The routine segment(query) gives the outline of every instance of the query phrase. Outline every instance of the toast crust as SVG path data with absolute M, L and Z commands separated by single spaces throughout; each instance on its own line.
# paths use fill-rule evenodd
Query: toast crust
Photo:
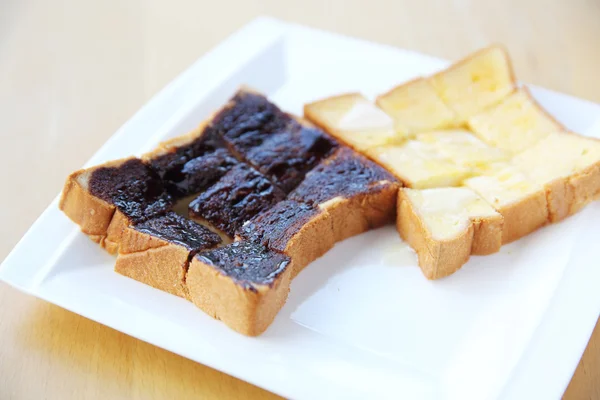
M 117 210 L 115 206 L 91 194 L 87 187 L 87 180 L 91 175 L 94 170 L 101 168 L 116 167 L 134 158 L 132 157 L 109 162 L 87 169 L 82 169 L 71 174 L 67 179 L 63 189 L 59 203 L 59 209 L 63 211 L 71 220 L 80 226 L 81 231 L 112 254 L 115 254 L 118 246 L 118 239 L 121 228 L 118 224 L 125 217 Z M 117 222 L 111 229 L 112 221 L 116 216 Z M 109 230 L 112 234 L 108 239 Z M 121 214 L 119 217 L 115 214 Z
M 164 241 L 161 246 L 157 242 L 161 240 L 156 238 L 156 242 L 152 243 L 155 247 L 151 247 L 144 250 L 130 253 L 120 253 L 117 258 L 115 265 L 115 271 L 123 275 L 131 278 L 160 290 L 170 293 L 183 298 L 189 298 L 187 289 L 185 285 L 185 275 L 187 270 L 190 251 L 181 246 Z
M 274 319 L 287 300 L 292 272 L 292 268 L 286 268 L 271 285 L 255 285 L 254 290 L 243 287 L 211 266 L 194 257 L 190 264 L 186 278 L 186 282 L 191 301 L 206 313 L 216 319 L 223 321 L 226 325 L 240 333 L 249 336 L 257 336 L 264 332 Z
M 600 199 L 600 161 L 588 167 L 581 171 L 566 177 L 558 178 L 546 184 L 545 189 L 548 205 L 550 222 L 558 222 L 578 212 L 586 205 L 595 200 Z
M 289 268 L 292 270 L 291 279 L 295 278 L 305 267 L 315 260 L 322 256 L 332 248 L 334 247 L 335 243 L 333 232 L 333 219 L 328 212 L 319 212 L 317 215 L 301 227 L 299 231 L 289 240 L 285 248 L 284 252 L 291 260 Z
M 438 241 L 431 238 L 424 224 L 411 203 L 405 196 L 401 190 L 399 195 L 396 228 L 401 237 L 417 252 L 419 265 L 426 278 L 432 280 L 441 278 L 452 274 L 462 267 L 470 258 L 474 229 L 472 223 L 460 236 L 448 241 Z
M 380 190 L 374 193 L 361 193 L 349 198 L 336 197 L 319 205 L 319 208 L 328 212 L 332 221 L 334 242 L 338 242 L 365 232 L 382 226 L 393 221 L 396 214 L 396 202 L 399 185 L 392 182 L 384 182 L 381 187 Z
M 396 228 L 401 237 L 417 252 L 420 267 L 426 278 L 431 280 L 445 277 L 454 273 L 462 267 L 469 259 L 471 254 L 480 255 L 485 255 L 498 252 L 502 244 L 502 235 L 504 220 L 500 214 L 487 217 L 465 217 L 469 219 L 465 229 L 453 237 L 441 240 L 434 238 L 404 188 L 398 191 Z
M 502 244 L 510 243 L 533 232 L 547 224 L 549 215 L 546 194 L 543 190 L 531 194 L 512 204 L 497 208 L 497 210 L 504 218 L 504 228 L 502 234 Z

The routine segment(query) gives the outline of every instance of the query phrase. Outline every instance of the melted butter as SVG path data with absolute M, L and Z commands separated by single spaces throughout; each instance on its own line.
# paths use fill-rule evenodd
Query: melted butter
M 415 251 L 405 242 L 401 240 L 396 240 L 384 248 L 381 257 L 381 262 L 386 265 L 396 267 L 413 266 L 417 265 L 417 256 Z

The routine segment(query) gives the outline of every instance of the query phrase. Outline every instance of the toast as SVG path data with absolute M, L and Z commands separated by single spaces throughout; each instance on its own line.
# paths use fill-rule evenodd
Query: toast
M 341 142 L 358 151 L 363 151 L 374 147 L 396 142 L 402 138 L 395 130 L 393 119 L 359 93 L 352 93 L 324 99 L 304 106 L 304 114 L 307 119 L 334 137 Z
M 438 279 L 454 273 L 467 262 L 471 254 L 489 254 L 499 251 L 502 241 L 503 217 L 469 188 L 443 188 L 420 190 L 404 188 L 399 191 L 396 227 L 400 235 L 417 253 L 423 274 L 429 279 Z
M 118 249 L 124 229 L 132 222 L 140 222 L 152 217 L 169 211 L 173 204 L 173 200 L 156 173 L 140 160 L 136 158 L 128 158 L 107 163 L 87 169 L 75 172 L 68 177 L 60 198 L 59 207 L 69 218 L 79 225 L 82 231 L 109 252 L 115 254 Z
M 377 97 L 376 104 L 394 120 L 396 131 L 404 137 L 408 138 L 413 137 L 416 133 L 452 128 L 459 125 L 455 114 L 442 100 L 437 94 L 430 81 L 424 78 L 419 78 L 396 87 L 388 92 Z
M 502 244 L 510 243 L 534 231 L 548 223 L 549 219 L 549 211 L 546 196 L 543 185 L 535 183 L 526 173 L 507 163 L 502 163 L 494 167 L 495 171 L 488 174 L 471 178 L 465 181 L 465 185 L 474 191 L 496 209 L 504 218 L 502 237 Z
M 259 335 L 267 329 L 287 299 L 292 270 L 289 266 L 290 260 L 287 256 L 266 249 L 259 244 L 243 241 L 238 241 L 211 251 L 199 253 L 192 258 L 186 278 L 186 283 L 191 301 L 198 307 L 211 316 L 222 321 L 232 329 L 249 336 Z
M 259 214 L 244 224 L 236 235 L 236 241 L 244 240 L 260 244 L 269 249 L 287 255 L 290 259 L 290 267 L 292 271 L 292 278 L 310 263 L 323 255 L 335 245 L 335 238 L 333 226 L 333 219 L 327 211 L 311 205 L 293 200 L 285 200 L 278 203 L 273 207 Z
M 425 143 L 431 144 L 440 154 L 458 165 L 468 168 L 474 173 L 481 173 L 487 170 L 489 165 L 495 163 L 508 161 L 512 155 L 510 152 L 499 148 L 487 145 L 470 132 L 462 129 L 453 129 L 451 130 L 435 131 L 417 134 L 416 140 Z
M 457 116 L 459 122 L 464 123 L 471 117 L 498 103 L 516 89 L 516 80 L 510 60 L 506 51 L 503 47 L 496 45 L 481 50 L 454 64 L 449 68 L 434 75 L 429 79 L 437 94 L 444 102 Z
M 380 165 L 384 167 L 407 187 L 420 189 L 461 185 L 464 180 L 472 175 L 471 168 L 460 165 L 445 155 L 434 144 L 415 140 L 410 140 L 400 145 L 381 146 L 370 150 L 366 153 Z
M 533 181 L 544 186 L 548 206 L 550 222 L 557 222 L 575 213 L 591 201 L 597 199 L 600 195 L 600 140 L 569 133 L 559 133 L 549 135 L 515 157 L 513 163 L 522 170 L 526 171 Z M 549 162 L 547 161 L 560 156 L 560 162 Z
M 332 220 L 334 242 L 338 242 L 371 229 L 377 228 L 393 221 L 395 214 L 395 203 L 399 184 L 394 177 L 378 165 L 348 148 L 340 148 L 331 156 L 322 162 L 306 176 L 305 180 L 288 196 L 289 199 L 308 204 L 316 207 L 327 212 Z
M 123 275 L 164 291 L 188 299 L 187 289 L 185 279 L 191 257 L 199 252 L 216 247 L 222 242 L 220 237 L 208 229 L 172 212 L 138 223 L 133 224 L 125 229 L 115 265 L 115 271 Z
M 526 88 L 522 88 L 515 91 L 496 105 L 468 119 L 468 127 L 478 136 L 491 145 L 516 153 L 523 151 L 530 147 L 551 133 L 565 131 L 565 128 L 546 112 L 541 107 Z

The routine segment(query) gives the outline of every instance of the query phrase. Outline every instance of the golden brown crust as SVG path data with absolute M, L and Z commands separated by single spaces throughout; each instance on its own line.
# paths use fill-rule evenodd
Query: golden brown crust
M 548 205 L 550 222 L 558 222 L 579 211 L 586 205 L 592 201 L 600 198 L 600 161 L 581 171 L 569 176 L 558 178 L 546 184 L 545 188 Z
M 187 286 L 191 301 L 198 307 L 211 316 L 222 321 L 231 328 L 245 335 L 256 336 L 264 332 L 274 319 L 278 312 L 284 305 L 288 295 L 292 269 L 288 266 L 270 286 L 257 286 L 255 291 L 243 287 L 235 282 L 230 278 L 222 274 L 218 270 L 194 257 L 190 264 L 186 279 Z
M 121 213 L 117 211 L 115 206 L 91 194 L 87 188 L 87 182 L 93 171 L 99 168 L 115 167 L 133 158 L 134 157 L 112 161 L 87 169 L 83 169 L 73 173 L 68 177 L 62 192 L 58 207 L 74 222 L 80 226 L 82 232 L 89 236 L 92 240 L 100 245 L 112 254 L 116 253 L 118 246 L 118 239 L 120 227 L 115 223 L 113 226 L 113 219 L 117 216 L 117 223 L 121 220 L 122 215 L 116 216 Z M 111 236 L 107 238 L 110 230 Z
M 469 260 L 471 254 L 484 255 L 498 252 L 502 244 L 502 234 L 504 222 L 503 217 L 499 215 L 483 218 L 472 218 L 465 230 L 455 237 L 447 240 L 437 240 L 432 238 L 423 220 L 406 194 L 405 190 L 400 190 L 398 196 L 396 228 L 402 238 L 417 252 L 420 267 L 427 279 L 438 279 L 453 274 Z
M 457 271 L 469 260 L 473 240 L 474 230 L 472 223 L 460 236 L 448 241 L 438 241 L 431 238 L 424 224 L 411 203 L 402 190 L 399 193 L 396 229 L 402 238 L 417 252 L 420 268 L 427 279 L 438 279 L 449 275 Z
M 473 241 L 471 247 L 471 254 L 476 255 L 487 255 L 495 253 L 499 251 L 502 245 L 502 236 L 503 228 L 506 222 L 502 215 L 497 215 L 497 216 L 484 219 L 476 219 L 472 221 L 474 231 L 473 236 Z
M 590 166 L 576 175 L 572 176 L 569 183 L 573 191 L 573 201 L 570 206 L 569 213 L 571 215 L 577 212 L 590 202 L 600 198 L 600 162 L 599 162 Z
M 188 298 L 187 291 L 184 281 L 190 252 L 182 246 L 162 241 L 162 245 L 158 245 L 159 239 L 148 239 L 145 244 L 157 246 L 140 251 L 118 255 L 115 266 L 115 271 L 121 274 L 158 289 L 184 298 Z
M 395 216 L 398 185 L 392 182 L 386 182 L 382 186 L 380 191 L 370 194 L 361 194 L 348 198 L 337 197 L 319 205 L 320 208 L 327 211 L 331 217 L 333 228 L 333 232 L 334 242 L 338 242 L 365 232 L 371 229 L 375 229 L 393 221 Z
M 333 229 L 333 220 L 328 212 L 324 211 L 319 213 L 302 227 L 287 243 L 284 253 L 291 259 L 291 264 L 287 267 L 292 270 L 292 278 L 296 277 L 306 266 L 329 251 L 335 244 Z
M 74 222 L 79 225 L 82 231 L 88 235 L 98 237 L 105 236 L 109 225 L 115 211 L 114 206 L 92 195 L 82 187 L 78 179 L 85 171 L 81 170 L 70 175 L 67 179 L 59 203 L 59 208 Z M 94 241 L 99 241 L 99 239 L 94 239 Z
M 497 210 L 504 218 L 504 228 L 502 234 L 502 243 L 507 244 L 531 233 L 543 226 L 547 224 L 549 216 L 547 200 L 545 191 L 539 191 L 531 194 L 517 202 L 506 206 L 497 208 Z

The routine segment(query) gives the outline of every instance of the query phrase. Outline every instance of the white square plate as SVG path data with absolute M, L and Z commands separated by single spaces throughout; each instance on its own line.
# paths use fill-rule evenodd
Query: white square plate
M 600 204 L 594 203 L 577 215 L 502 248 L 500 253 L 486 257 L 474 257 L 457 274 L 439 281 L 426 281 L 416 264 L 416 256 L 401 241 L 391 226 L 344 241 L 308 268 L 293 282 L 290 298 L 268 331 L 257 339 L 239 335 L 195 308 L 192 304 L 113 273 L 113 258 L 79 232 L 78 228 L 59 211 L 55 199 L 1 266 L 0 278 L 19 289 L 155 345 L 223 371 L 287 397 L 300 398 L 512 399 L 559 398 L 569 381 L 600 313 L 600 264 L 598 255 Z M 192 66 L 155 97 L 128 122 L 88 161 L 88 166 L 149 150 L 162 140 L 187 132 L 223 103 L 240 84 L 247 84 L 264 92 L 283 109 L 300 114 L 304 103 L 318 98 L 349 91 L 360 91 L 371 97 L 417 75 L 430 74 L 448 63 L 418 54 L 263 18 L 243 28 Z M 599 105 L 534 87 L 533 94 L 558 119 L 576 132 L 585 132 L 600 115 Z

